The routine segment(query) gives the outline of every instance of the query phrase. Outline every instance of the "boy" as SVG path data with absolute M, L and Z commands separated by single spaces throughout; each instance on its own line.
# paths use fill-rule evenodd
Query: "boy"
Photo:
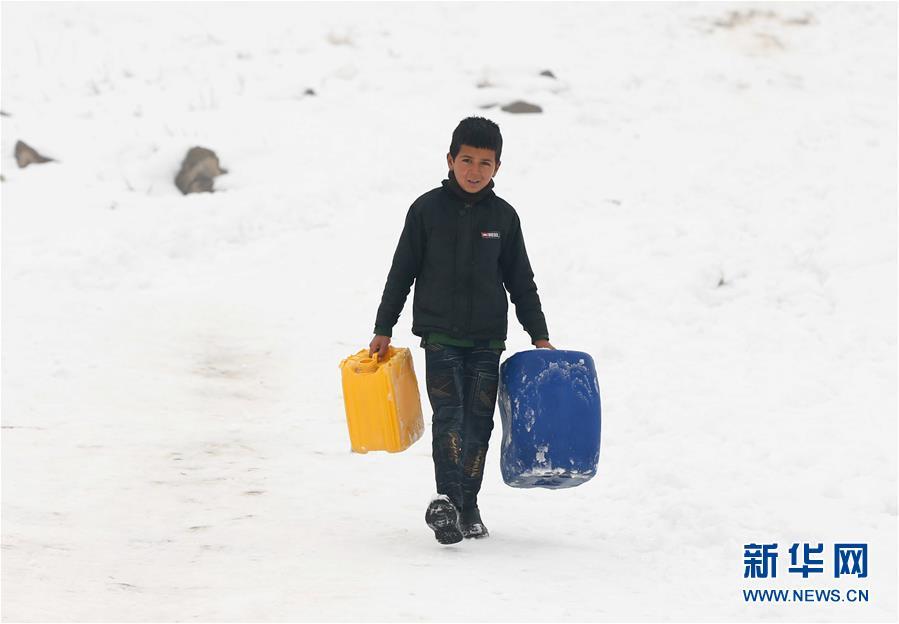
M 378 310 L 369 355 L 386 356 L 393 328 L 415 280 L 412 333 L 420 337 L 426 356 L 426 386 L 432 409 L 432 450 L 438 496 L 430 502 L 425 519 L 439 543 L 448 544 L 489 535 L 478 510 L 477 495 L 480 489 L 497 396 L 500 354 L 505 348 L 508 304 L 504 287 L 509 291 L 518 318 L 536 347 L 552 348 L 515 209 L 493 193 L 493 179 L 499 168 L 503 141 L 497 124 L 481 117 L 468 117 L 454 130 L 447 159 L 449 174 L 441 186 L 422 195 L 409 208 Z

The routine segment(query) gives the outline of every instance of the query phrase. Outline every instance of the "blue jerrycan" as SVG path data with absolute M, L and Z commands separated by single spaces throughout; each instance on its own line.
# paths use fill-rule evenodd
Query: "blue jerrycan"
M 596 475 L 599 456 L 601 412 L 599 387 L 593 358 L 585 352 L 541 348 L 517 353 L 505 360 L 500 368 L 499 404 L 503 431 L 501 455 L 501 470 L 504 482 L 510 486 L 520 488 L 543 487 L 553 489 L 578 486 Z

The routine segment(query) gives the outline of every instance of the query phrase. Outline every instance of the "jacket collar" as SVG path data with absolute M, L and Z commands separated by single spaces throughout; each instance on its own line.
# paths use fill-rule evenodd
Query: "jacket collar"
M 447 190 L 467 203 L 472 204 L 476 203 L 487 197 L 494 195 L 493 189 L 494 185 L 493 178 L 488 182 L 487 186 L 476 193 L 470 193 L 464 190 L 458 183 L 452 170 L 449 170 L 448 178 L 442 181 L 443 188 Z

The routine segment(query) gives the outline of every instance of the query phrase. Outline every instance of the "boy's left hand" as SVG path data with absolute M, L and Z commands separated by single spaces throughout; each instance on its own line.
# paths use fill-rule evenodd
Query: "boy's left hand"
M 540 339 L 534 342 L 534 346 L 537 348 L 547 348 L 555 350 L 556 349 L 548 340 Z

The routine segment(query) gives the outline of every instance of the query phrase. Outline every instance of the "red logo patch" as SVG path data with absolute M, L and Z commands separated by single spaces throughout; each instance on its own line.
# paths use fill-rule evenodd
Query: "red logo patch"
M 500 237 L 500 233 L 498 232 L 481 232 L 481 234 L 482 238 L 487 239 L 499 239 Z

